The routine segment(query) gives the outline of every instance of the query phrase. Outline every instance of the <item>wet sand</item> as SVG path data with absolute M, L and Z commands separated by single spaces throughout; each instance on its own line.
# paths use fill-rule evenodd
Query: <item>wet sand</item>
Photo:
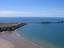
M 17 31 L 12 31 L 14 32 L 4 32 L 0 33 L 0 48 L 5 48 L 3 47 L 8 48 L 43 48 L 38 45 L 29 41 L 24 39 L 23 37 L 19 35 Z

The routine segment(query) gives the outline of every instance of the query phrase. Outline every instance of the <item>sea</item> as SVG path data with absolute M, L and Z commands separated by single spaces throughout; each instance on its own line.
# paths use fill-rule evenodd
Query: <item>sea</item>
M 64 18 L 58 17 L 0 17 L 0 22 L 3 23 L 10 23 L 14 22 L 12 23 L 17 22 L 24 22 L 28 24 L 24 26 L 19 28 L 18 31 L 19 29 L 18 33 L 26 39 L 31 41 L 32 42 L 33 42 L 41 46 L 43 47 L 41 48 L 45 47 L 46 48 L 64 48 L 64 23 L 58 23 L 46 24 L 42 24 L 39 22 L 44 22 L 49 21 L 53 22 L 62 21 L 63 20 L 64 22 Z

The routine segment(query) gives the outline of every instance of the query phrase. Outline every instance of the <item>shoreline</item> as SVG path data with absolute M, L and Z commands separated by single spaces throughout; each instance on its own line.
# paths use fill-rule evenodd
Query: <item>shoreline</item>
M 28 40 L 24 39 L 24 37 L 23 37 L 18 33 L 17 33 L 16 29 L 15 31 L 9 33 L 8 31 L 8 33 L 4 33 L 0 34 L 0 39 L 6 40 L 7 41 L 14 44 L 12 45 L 16 48 L 44 48 L 39 46 L 39 45 L 32 42 Z M 1 42 L 1 41 L 0 40 L 0 42 Z
M 34 46 L 31 48 L 44 48 L 35 43 L 25 38 L 21 35 L 17 33 L 16 32 L 17 37 L 22 39 L 22 40 L 28 44 L 30 45 L 28 46 Z

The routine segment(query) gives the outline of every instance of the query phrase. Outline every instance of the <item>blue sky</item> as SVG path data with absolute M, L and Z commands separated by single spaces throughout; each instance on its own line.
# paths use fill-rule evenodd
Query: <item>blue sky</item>
M 19 17 L 17 16 L 24 17 L 64 17 L 64 0 L 0 0 L 0 16 L 4 16 L 2 17 L 6 16 L 13 17 Z

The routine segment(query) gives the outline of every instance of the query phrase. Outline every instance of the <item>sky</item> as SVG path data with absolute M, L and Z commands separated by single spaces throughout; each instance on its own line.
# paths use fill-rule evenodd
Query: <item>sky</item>
M 0 0 L 0 17 L 64 17 L 64 0 Z

